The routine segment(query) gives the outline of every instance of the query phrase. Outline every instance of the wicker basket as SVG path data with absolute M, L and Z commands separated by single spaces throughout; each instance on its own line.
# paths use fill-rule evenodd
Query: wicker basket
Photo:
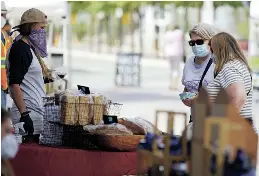
M 143 135 L 92 135 L 88 134 L 87 137 L 100 149 L 116 151 L 136 151 L 139 143 L 141 139 L 143 139 L 146 137 Z

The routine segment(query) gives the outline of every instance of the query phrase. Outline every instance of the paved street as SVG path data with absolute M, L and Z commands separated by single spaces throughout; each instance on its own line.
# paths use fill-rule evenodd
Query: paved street
M 145 59 L 142 63 L 142 84 L 141 88 L 119 88 L 114 86 L 115 66 L 115 56 L 104 54 L 97 54 L 74 50 L 72 53 L 72 87 L 75 88 L 77 84 L 88 85 L 94 91 L 103 93 L 110 99 L 116 102 L 123 103 L 123 107 L 121 113 L 121 117 L 141 117 L 154 123 L 155 115 L 155 111 L 159 109 L 168 110 L 179 112 L 189 112 L 189 109 L 180 102 L 178 94 L 181 92 L 173 91 L 169 91 L 168 87 L 169 85 L 169 74 L 168 63 L 163 60 L 153 60 Z M 175 126 L 176 133 L 179 134 L 183 128 L 183 118 L 178 116 Z M 166 116 L 162 115 L 159 119 L 159 125 L 160 129 L 165 130 L 166 128 Z M 259 110 L 254 107 L 254 114 L 259 118 L 258 114 Z M 258 94 L 254 95 L 258 97 Z

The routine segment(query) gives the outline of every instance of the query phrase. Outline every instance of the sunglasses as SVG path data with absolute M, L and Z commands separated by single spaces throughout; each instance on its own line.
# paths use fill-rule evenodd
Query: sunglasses
M 198 45 L 203 45 L 204 44 L 204 40 L 200 39 L 196 40 L 190 40 L 189 43 L 190 46 L 195 46 L 195 44 Z

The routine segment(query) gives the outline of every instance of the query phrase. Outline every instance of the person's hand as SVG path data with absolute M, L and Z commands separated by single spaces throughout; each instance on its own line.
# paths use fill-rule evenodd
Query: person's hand
M 28 135 L 33 135 L 34 131 L 33 122 L 29 115 L 30 112 L 26 112 L 21 114 L 20 122 L 24 122 L 24 125 L 23 126 L 26 133 L 28 132 Z
M 6 94 L 9 94 L 9 92 L 7 88 L 6 90 L 4 90 L 5 95 Z
M 51 78 L 44 78 L 44 84 L 51 83 L 55 81 Z
M 197 99 L 198 95 L 195 96 L 189 99 L 182 100 L 182 101 L 186 106 L 191 107 L 195 99 Z

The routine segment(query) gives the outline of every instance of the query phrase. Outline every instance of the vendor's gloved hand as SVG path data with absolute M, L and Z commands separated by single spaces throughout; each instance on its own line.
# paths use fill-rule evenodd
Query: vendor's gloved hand
M 33 122 L 29 115 L 30 112 L 28 111 L 21 114 L 20 122 L 24 122 L 24 125 L 23 126 L 26 133 L 28 132 L 28 135 L 33 135 L 34 131 Z
M 51 78 L 44 78 L 44 82 L 45 84 L 50 83 L 55 81 Z
M 4 90 L 5 95 L 6 94 L 9 94 L 9 92 L 7 88 L 6 90 Z

